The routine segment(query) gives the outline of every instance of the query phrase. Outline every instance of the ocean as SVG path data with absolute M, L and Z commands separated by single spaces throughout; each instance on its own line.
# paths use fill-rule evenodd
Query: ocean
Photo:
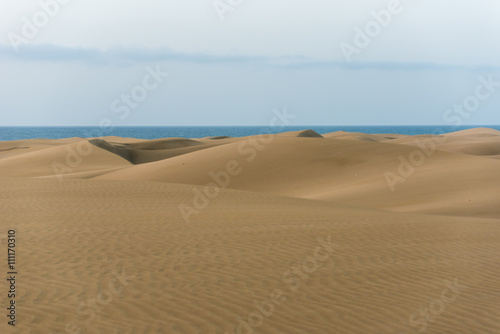
M 487 127 L 500 130 L 500 125 L 434 126 L 333 126 L 311 126 L 304 125 L 300 126 L 295 126 L 277 127 L 273 128 L 264 126 L 177 126 L 155 127 L 114 127 L 113 129 L 104 131 L 98 127 L 0 127 L 0 141 L 6 141 L 41 138 L 50 139 L 57 139 L 73 137 L 81 137 L 85 138 L 92 137 L 111 136 L 128 137 L 144 139 L 154 139 L 170 137 L 197 138 L 217 136 L 223 136 L 238 137 L 268 133 L 275 133 L 311 129 L 321 134 L 338 131 L 372 133 L 391 133 L 411 135 L 428 134 L 439 134 L 472 128 L 479 127 Z

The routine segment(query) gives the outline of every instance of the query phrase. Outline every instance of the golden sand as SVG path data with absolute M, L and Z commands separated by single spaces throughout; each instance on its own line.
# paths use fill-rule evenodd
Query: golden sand
M 375 135 L 337 132 L 320 136 L 311 131 L 239 138 L 221 138 L 144 140 L 112 137 L 98 139 L 28 140 L 0 143 L 1 249 L 7 250 L 7 230 L 16 230 L 17 269 L 16 328 L 7 325 L 7 282 L 0 284 L 3 314 L 0 333 L 204 333 L 208 334 L 241 333 L 297 334 L 308 333 L 500 333 L 500 147 L 500 132 L 492 129 L 474 129 L 438 136 Z

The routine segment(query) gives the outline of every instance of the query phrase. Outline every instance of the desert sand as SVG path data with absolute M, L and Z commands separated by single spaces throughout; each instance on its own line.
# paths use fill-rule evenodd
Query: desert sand
M 150 140 L 117 137 L 20 140 L 0 143 L 1 249 L 7 249 L 7 230 L 16 230 L 17 270 L 16 327 L 7 325 L 7 281 L 0 284 L 2 314 L 1 333 L 201 333 L 211 334 L 256 333 L 282 334 L 322 333 L 500 333 L 500 131 L 480 128 L 439 135 L 366 134 L 341 132 L 318 134 L 311 130 L 253 137 L 173 138 Z

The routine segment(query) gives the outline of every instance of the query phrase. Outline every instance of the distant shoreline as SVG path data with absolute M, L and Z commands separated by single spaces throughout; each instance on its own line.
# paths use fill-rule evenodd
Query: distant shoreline
M 261 134 L 267 128 L 263 126 L 119 126 L 103 132 L 105 136 L 129 137 L 144 139 L 156 139 L 172 137 L 193 138 L 199 138 L 220 136 L 241 137 Z M 500 130 L 500 125 L 466 125 L 462 126 L 444 125 L 395 125 L 355 126 L 340 126 L 332 125 L 328 126 L 298 125 L 296 126 L 288 126 L 278 129 L 273 133 L 311 129 L 321 134 L 339 131 L 373 134 L 387 133 L 409 135 L 441 134 L 474 128 L 482 127 Z M 97 136 L 90 134 L 100 127 L 94 126 L 55 126 L 33 127 L 11 126 L 9 127 L 0 127 L 0 141 L 7 141 L 42 138 L 47 139 L 60 139 L 76 137 L 92 138 Z

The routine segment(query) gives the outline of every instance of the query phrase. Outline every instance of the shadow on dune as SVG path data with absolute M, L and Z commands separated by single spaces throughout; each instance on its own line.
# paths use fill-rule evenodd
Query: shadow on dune
M 204 143 L 189 139 L 179 138 L 170 138 L 168 139 L 154 140 L 128 144 L 112 143 L 102 139 L 92 139 L 88 141 L 95 146 L 110 152 L 119 156 L 133 164 L 142 164 L 166 159 L 180 155 L 196 151 L 210 147 L 210 145 L 205 145 Z

